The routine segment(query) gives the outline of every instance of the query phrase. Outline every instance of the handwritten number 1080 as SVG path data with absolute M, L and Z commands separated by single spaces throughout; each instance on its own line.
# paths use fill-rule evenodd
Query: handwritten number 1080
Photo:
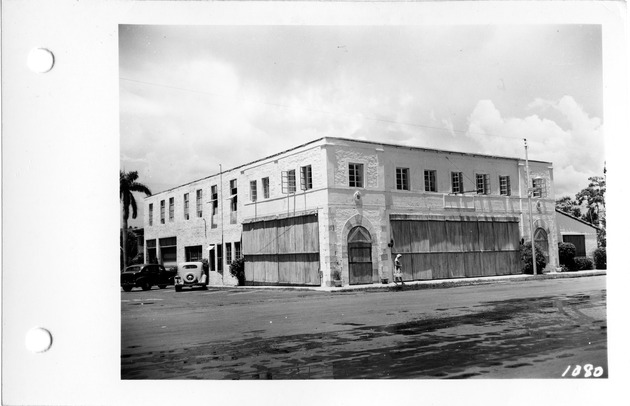
M 594 377 L 598 377 L 602 376 L 603 372 L 603 368 L 600 366 L 594 368 L 594 366 L 590 364 L 586 364 L 583 368 L 579 365 L 575 365 L 572 370 L 570 374 L 571 377 L 579 377 L 582 372 L 584 373 L 583 377 L 585 378 Z M 568 366 L 562 375 L 564 378 L 571 369 L 572 365 L 568 365 Z

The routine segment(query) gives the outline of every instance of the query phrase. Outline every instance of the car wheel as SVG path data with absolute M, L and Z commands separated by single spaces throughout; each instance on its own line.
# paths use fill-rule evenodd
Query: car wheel
M 166 285 L 162 284 L 157 286 L 161 289 L 164 289 L 168 286 Z
M 141 288 L 143 291 L 147 291 L 151 289 L 151 285 L 147 282 L 143 282 L 143 285 L 142 283 Z
M 122 287 L 125 292 L 129 292 L 131 291 L 133 287 L 129 285 L 123 285 Z
M 182 287 L 180 285 L 176 285 L 175 287 L 175 291 L 177 292 L 181 292 L 182 291 Z

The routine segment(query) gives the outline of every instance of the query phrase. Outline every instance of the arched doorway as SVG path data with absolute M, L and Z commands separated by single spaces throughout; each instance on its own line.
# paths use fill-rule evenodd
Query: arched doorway
M 534 234 L 534 239 L 536 247 L 540 247 L 542 253 L 545 258 L 547 265 L 549 262 L 549 251 L 548 236 L 546 231 L 542 228 L 537 228 Z
M 368 284 L 372 283 L 372 254 L 371 250 L 372 246 L 372 241 L 368 230 L 361 226 L 357 226 L 352 229 L 348 235 L 348 250 L 349 272 L 349 285 L 364 284 Z

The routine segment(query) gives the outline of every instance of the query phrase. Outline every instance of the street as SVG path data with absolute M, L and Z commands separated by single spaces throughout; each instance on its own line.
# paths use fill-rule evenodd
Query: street
M 121 355 L 121 379 L 343 379 L 388 378 L 398 379 L 523 378 L 604 378 L 608 376 L 607 353 L 606 276 L 577 278 L 499 282 L 490 284 L 445 288 L 380 292 L 327 292 L 280 289 L 215 289 L 175 292 L 172 286 L 162 290 L 121 292 L 122 330 Z

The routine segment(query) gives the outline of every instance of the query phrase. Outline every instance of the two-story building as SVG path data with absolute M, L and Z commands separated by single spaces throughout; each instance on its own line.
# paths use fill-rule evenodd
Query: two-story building
M 237 284 L 227 269 L 232 260 L 245 256 L 246 284 L 331 286 L 333 275 L 340 274 L 344 285 L 379 283 L 385 278 L 392 280 L 393 258 L 400 253 L 405 280 L 458 278 L 521 273 L 519 244 L 531 239 L 527 193 L 533 187 L 532 211 L 535 241 L 543 247 L 550 268 L 558 265 L 556 224 L 552 163 L 529 161 L 531 185 L 527 185 L 524 159 L 455 152 L 330 137 L 325 137 L 291 149 L 145 198 L 145 258 L 171 265 L 184 261 L 208 259 L 212 284 Z

